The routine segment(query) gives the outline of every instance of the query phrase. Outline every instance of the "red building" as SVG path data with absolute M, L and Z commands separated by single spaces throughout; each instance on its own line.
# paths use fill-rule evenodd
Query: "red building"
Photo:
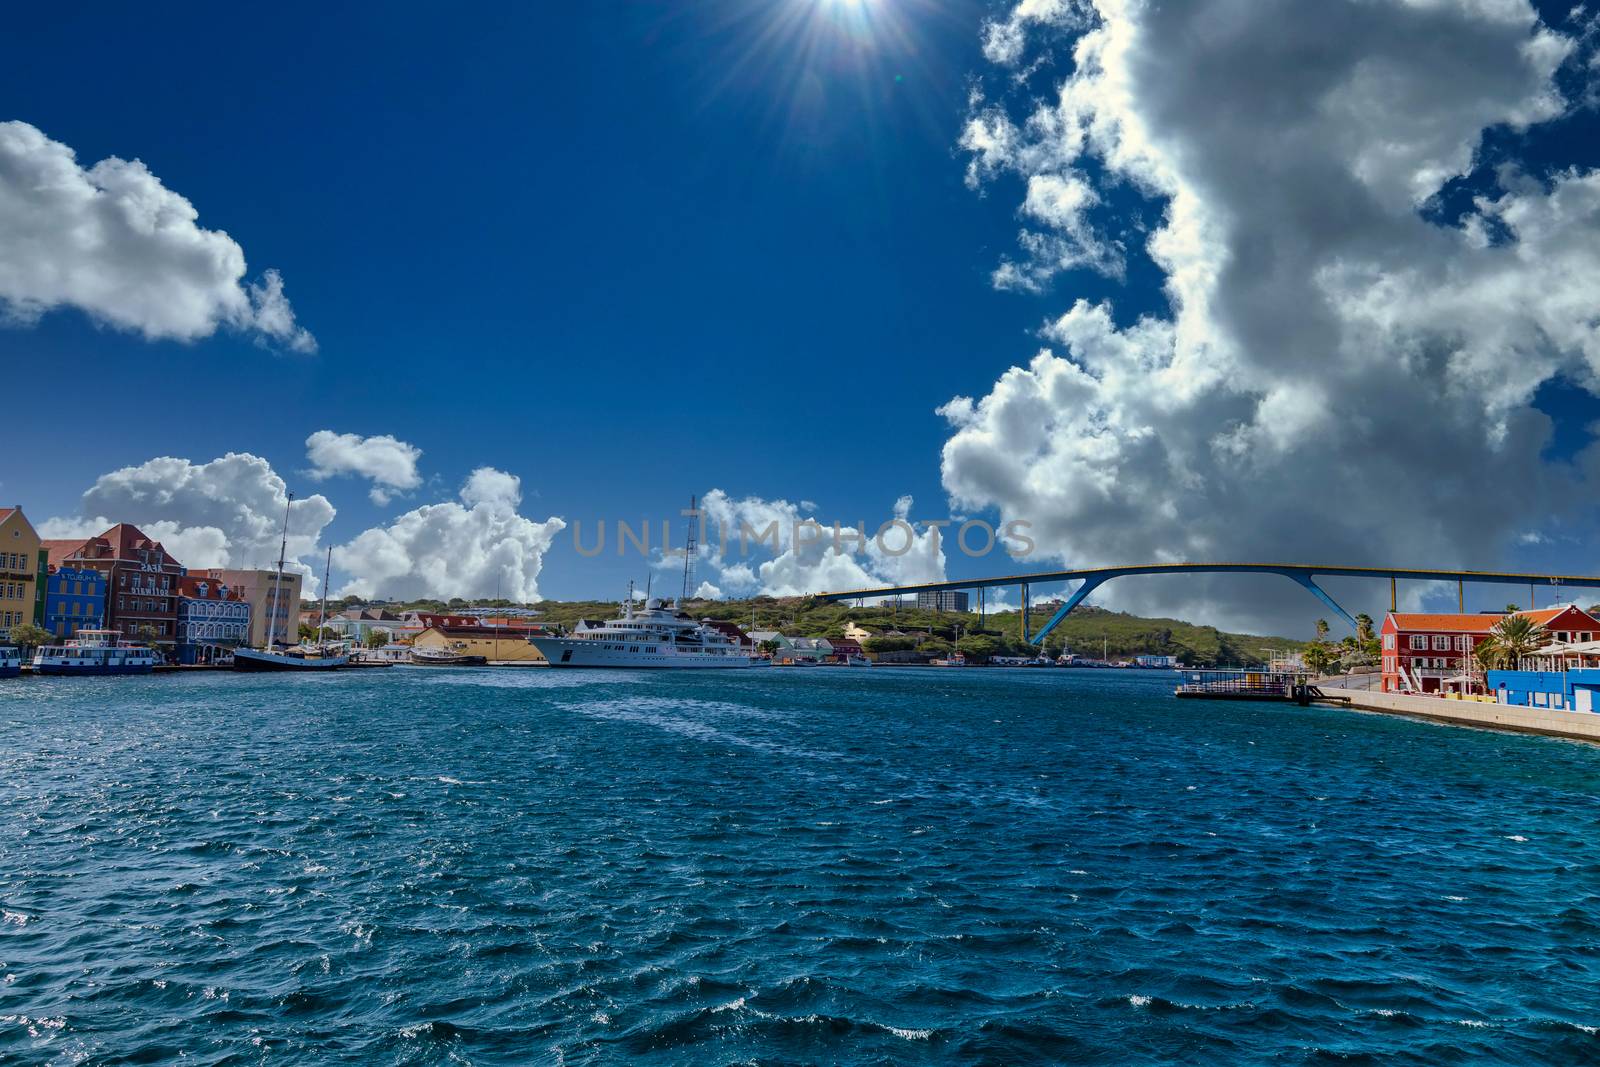
M 1385 692 L 1439 692 L 1443 680 L 1458 677 L 1473 667 L 1470 657 L 1504 615 L 1499 613 L 1477 614 L 1390 613 L 1386 616 L 1380 632 L 1383 688 Z M 1550 641 L 1565 643 L 1600 639 L 1600 621 L 1573 605 L 1517 613 L 1545 628 Z
M 187 572 L 161 545 L 130 524 L 118 524 L 101 535 L 85 540 L 61 560 L 65 565 L 96 570 L 107 575 L 106 624 L 108 628 L 121 630 L 127 639 L 137 639 L 147 628 L 155 641 L 164 646 L 175 646 L 178 638 L 179 581 Z
M 841 638 L 830 638 L 829 643 L 832 648 L 832 659 L 838 662 L 848 662 L 852 659 L 864 658 L 865 654 L 863 648 L 855 639 L 839 637 Z

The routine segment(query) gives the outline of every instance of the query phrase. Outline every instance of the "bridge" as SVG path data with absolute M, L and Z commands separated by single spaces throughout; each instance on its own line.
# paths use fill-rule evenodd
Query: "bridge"
M 1538 586 L 1600 588 L 1600 577 L 1511 572 L 1360 567 L 1270 563 L 1157 563 L 1151 564 L 1042 572 L 891 587 L 824 592 L 816 595 L 823 600 L 848 600 L 939 592 L 1017 586 L 1021 592 L 1023 640 L 1038 644 L 1075 608 L 1105 582 L 1122 576 L 1209 573 L 1264 573 L 1285 576 L 1313 594 L 1355 630 L 1357 621 L 1317 583 L 1316 578 L 1377 578 L 1390 580 L 1390 610 L 1397 608 L 1397 584 L 1399 580 L 1454 581 L 1457 585 L 1459 611 L 1465 612 L 1465 584 L 1471 583 L 1529 586 L 1531 609 Z M 1082 582 L 1038 632 L 1029 633 L 1029 593 L 1032 586 L 1073 581 Z

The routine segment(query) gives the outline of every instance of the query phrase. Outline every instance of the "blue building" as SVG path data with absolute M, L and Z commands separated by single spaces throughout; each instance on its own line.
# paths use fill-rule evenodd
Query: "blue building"
M 242 589 L 230 586 L 216 578 L 189 575 L 178 579 L 177 650 L 180 664 L 210 663 L 230 655 L 234 647 L 249 645 L 251 609 Z
M 45 587 L 44 628 L 58 637 L 69 637 L 81 630 L 104 628 L 106 613 L 107 576 L 103 573 L 92 569 L 60 566 L 48 570 Z
M 1524 671 L 1492 670 L 1487 673 L 1487 686 L 1500 703 L 1515 706 L 1587 713 L 1600 713 L 1600 668 L 1581 668 L 1562 671 Z

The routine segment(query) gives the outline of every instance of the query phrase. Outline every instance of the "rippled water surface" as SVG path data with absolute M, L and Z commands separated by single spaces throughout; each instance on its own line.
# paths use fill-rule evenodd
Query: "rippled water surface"
M 4 1063 L 718 1063 L 1595 1062 L 1600 1059 L 1600 748 L 1317 709 L 1175 702 L 1169 676 L 1085 671 L 785 670 L 675 675 L 397 669 L 303 678 L 222 675 L 0 681 L 0 1055 Z

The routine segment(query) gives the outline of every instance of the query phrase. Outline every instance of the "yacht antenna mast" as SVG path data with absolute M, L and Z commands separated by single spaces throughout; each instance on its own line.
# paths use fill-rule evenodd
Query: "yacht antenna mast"
M 685 602 L 689 599 L 694 572 L 694 567 L 697 548 L 697 524 L 698 514 L 696 497 L 692 495 L 690 509 L 686 513 L 689 519 L 686 535 L 683 587 L 680 603 Z

